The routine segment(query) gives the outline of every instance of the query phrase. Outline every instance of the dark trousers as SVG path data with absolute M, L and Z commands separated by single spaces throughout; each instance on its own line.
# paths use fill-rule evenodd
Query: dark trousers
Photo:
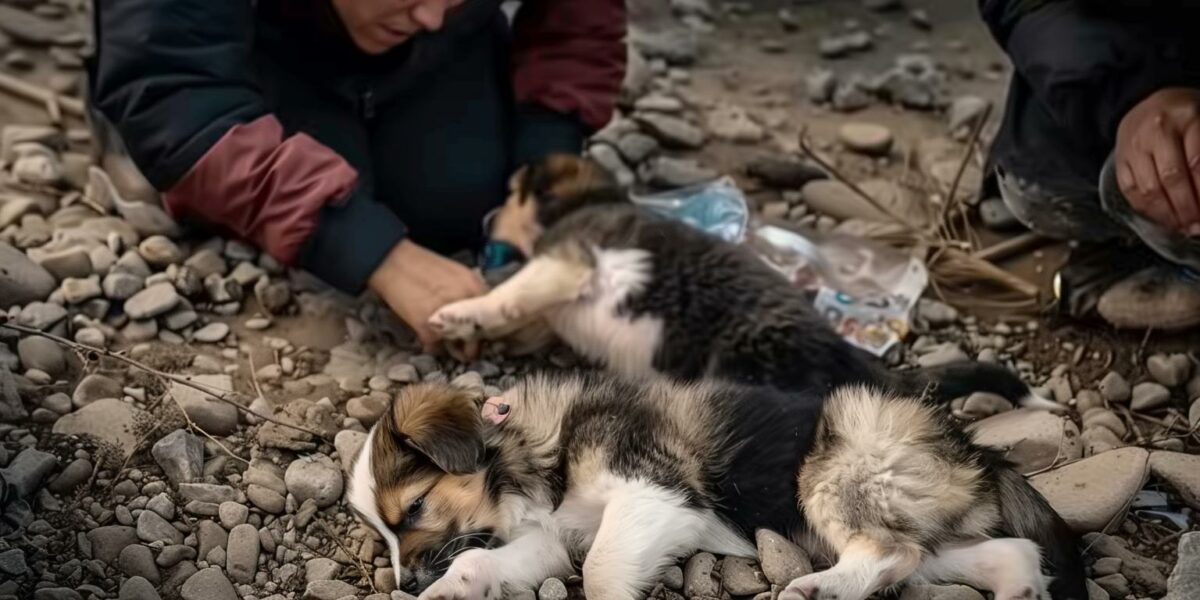
M 371 193 L 354 195 L 350 203 L 323 208 L 320 226 L 301 253 L 300 265 L 339 287 L 348 288 L 364 280 L 392 247 L 405 237 L 442 254 L 478 249 L 483 239 L 482 220 L 486 213 L 503 202 L 511 169 L 514 114 L 505 30 L 498 26 L 478 33 L 476 43 L 460 45 L 455 55 L 439 62 L 436 69 L 415 81 L 407 93 L 379 102 L 364 91 L 357 102 L 349 102 L 344 87 L 335 91 L 326 80 L 305 70 L 304 61 L 282 59 L 265 54 L 256 57 L 261 85 L 270 107 L 289 132 L 305 132 L 338 153 L 359 171 L 360 183 Z M 389 209 L 383 212 L 365 203 L 376 203 Z

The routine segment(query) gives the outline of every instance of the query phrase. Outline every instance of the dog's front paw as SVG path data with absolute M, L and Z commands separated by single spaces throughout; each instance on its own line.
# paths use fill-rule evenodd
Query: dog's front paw
M 478 303 L 474 298 L 449 304 L 441 308 L 430 317 L 429 325 L 444 338 L 451 339 L 471 339 L 479 336 L 482 326 L 479 319 L 480 312 L 478 308 Z
M 488 562 L 483 555 L 469 551 L 457 558 L 445 575 L 436 581 L 419 596 L 419 600 L 498 600 L 499 587 L 489 570 Z

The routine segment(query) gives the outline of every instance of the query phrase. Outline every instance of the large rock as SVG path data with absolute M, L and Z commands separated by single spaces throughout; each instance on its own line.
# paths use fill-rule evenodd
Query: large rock
M 358 592 L 357 588 L 352 584 L 341 581 L 326 580 L 322 581 L 315 581 L 308 584 L 305 589 L 303 600 L 339 600 L 348 596 L 355 596 Z
M 320 508 L 331 506 L 341 497 L 344 483 L 342 473 L 329 457 L 322 454 L 316 454 L 298 459 L 291 463 L 285 473 L 285 483 L 289 492 L 300 502 L 310 499 L 314 500 Z
M 1168 580 L 1168 595 L 1162 600 L 1194 600 L 1200 597 L 1200 532 L 1190 532 L 1183 535 L 1180 539 L 1178 550 L 1178 560 Z
M 968 428 L 977 443 L 1001 450 L 1007 459 L 1015 463 L 1020 472 L 1029 473 L 1048 467 L 1057 460 L 1059 464 L 1082 458 L 1079 428 L 1070 419 L 1058 416 L 1046 411 L 1020 409 L 999 414 L 979 421 Z
M 812 573 L 813 569 L 810 558 L 803 549 L 777 533 L 765 529 L 761 529 L 756 532 L 757 550 L 762 570 L 769 582 L 775 585 L 785 586 L 793 580 Z
M 122 551 L 127 547 L 140 542 L 134 527 L 116 525 L 100 527 L 86 533 L 92 550 L 92 555 L 97 559 L 109 564 L 115 564 Z
M 183 600 L 238 600 L 238 597 L 231 583 L 218 567 L 210 567 L 199 571 L 186 580 L 180 591 Z
M 722 584 L 726 591 L 735 596 L 750 596 L 770 590 L 770 584 L 763 572 L 753 560 L 740 557 L 728 557 L 723 560 L 722 572 Z
M 205 393 L 177 382 L 172 382 L 170 392 L 179 402 L 189 417 L 200 427 L 210 434 L 216 436 L 230 435 L 237 429 L 238 411 L 233 405 L 220 401 Z M 217 375 L 196 375 L 191 377 L 192 381 L 204 387 L 209 387 L 228 392 L 233 392 L 232 378 L 228 375 L 221 374 Z
M 200 439 L 186 430 L 180 429 L 162 438 L 153 446 L 152 454 L 156 462 L 172 482 L 177 484 L 195 481 L 203 476 L 204 456 L 204 444 Z
M 860 189 L 885 209 L 879 209 L 842 182 L 832 179 L 811 181 L 802 188 L 803 199 L 814 210 L 840 220 L 851 219 L 885 222 L 900 222 L 915 227 L 924 227 L 929 221 L 927 205 L 917 197 L 890 181 L 879 179 L 866 180 L 858 184 Z
M 17 318 L 19 324 L 39 330 L 46 331 L 67 317 L 68 312 L 65 308 L 58 304 L 46 302 L 31 302 L 23 307 Z
M 37 369 L 49 374 L 53 377 L 59 377 L 65 374 L 67 370 L 66 357 L 61 347 L 55 342 L 45 338 L 34 336 L 22 338 L 18 343 L 17 350 L 23 366 L 27 369 Z
M 143 542 L 150 543 L 160 541 L 170 545 L 183 544 L 184 535 L 154 511 L 144 510 L 139 516 L 137 522 L 137 535 Z
M 705 133 L 701 128 L 681 118 L 659 113 L 643 113 L 635 116 L 637 121 L 666 148 L 679 149 L 695 149 L 701 147 L 705 141 Z
M 684 595 L 690 598 L 697 597 L 715 598 L 720 597 L 720 586 L 714 575 L 716 560 L 712 554 L 702 552 L 691 557 L 687 562 L 684 569 Z
M 1174 452 L 1159 451 L 1153 453 L 1150 458 L 1150 468 L 1154 476 L 1166 481 L 1183 499 L 1190 506 L 1194 509 L 1200 510 L 1200 456 Z
M 114 445 L 127 457 L 135 451 L 138 441 L 138 437 L 134 429 L 136 421 L 143 412 L 132 405 L 116 399 L 102 399 L 57 420 L 52 429 L 54 433 L 62 435 L 87 435 Z
M 1031 478 L 1030 482 L 1074 530 L 1081 532 L 1101 531 L 1118 521 L 1136 493 L 1149 478 L 1149 454 L 1145 449 L 1131 447 L 1109 451 Z
M 161 600 L 161 597 L 155 589 L 155 585 L 146 579 L 141 577 L 132 577 L 124 582 L 121 586 L 119 592 L 118 600 Z
M 5 242 L 0 242 L 0 311 L 15 305 L 23 305 L 33 301 L 43 300 L 53 292 L 56 286 L 55 278 L 43 267 L 29 259 L 24 253 Z
M 54 455 L 31 448 L 27 448 L 17 455 L 8 466 L 0 470 L 3 476 L 1 480 L 7 483 L 16 494 L 17 498 L 28 498 L 41 487 L 42 483 L 57 465 L 57 460 Z

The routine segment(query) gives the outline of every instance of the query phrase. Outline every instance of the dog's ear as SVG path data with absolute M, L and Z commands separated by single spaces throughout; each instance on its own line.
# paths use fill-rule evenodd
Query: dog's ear
M 418 385 L 407 388 L 396 398 L 390 415 L 392 432 L 397 440 L 426 458 L 439 469 L 449 474 L 465 474 L 475 472 L 482 466 L 484 457 L 483 426 L 480 408 L 471 395 L 460 389 L 449 385 Z
M 587 205 L 624 202 L 628 200 L 620 188 L 614 176 L 596 161 L 585 157 L 569 154 L 553 154 L 531 165 L 519 173 L 521 193 L 532 197 L 538 204 L 538 220 L 543 227 L 547 227 L 567 214 Z

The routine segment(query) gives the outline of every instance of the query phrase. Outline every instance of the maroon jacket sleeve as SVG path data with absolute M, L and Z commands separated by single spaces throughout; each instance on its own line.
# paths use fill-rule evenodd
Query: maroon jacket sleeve
M 359 180 L 357 173 L 342 157 L 302 132 L 285 138 L 282 126 L 273 115 L 265 115 L 253 121 L 231 127 L 177 183 L 163 193 L 165 207 L 174 215 L 190 215 L 226 227 L 238 236 L 252 242 L 285 264 L 294 264 L 301 247 L 316 228 L 320 209 L 327 204 L 345 201 Z
M 588 129 L 595 130 L 604 126 L 611 117 L 624 75 L 626 56 L 626 12 L 624 0 L 524 0 L 514 20 L 514 85 L 518 104 L 534 105 L 560 113 L 575 115 Z

